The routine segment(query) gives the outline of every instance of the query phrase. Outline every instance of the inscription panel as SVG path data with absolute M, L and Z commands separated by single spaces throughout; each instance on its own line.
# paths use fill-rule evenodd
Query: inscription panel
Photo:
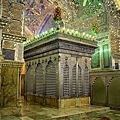
M 93 54 L 94 53 L 94 49 L 95 48 L 91 47 L 85 45 L 72 43 L 71 42 L 57 41 L 51 44 L 46 44 L 48 45 L 44 44 L 44 46 L 38 46 L 34 48 L 32 48 L 29 50 L 25 50 L 24 54 L 24 58 L 26 58 L 40 54 L 45 53 L 45 52 L 57 49 L 62 49 L 66 50 L 75 51 L 79 53 L 79 52 L 84 53 Z

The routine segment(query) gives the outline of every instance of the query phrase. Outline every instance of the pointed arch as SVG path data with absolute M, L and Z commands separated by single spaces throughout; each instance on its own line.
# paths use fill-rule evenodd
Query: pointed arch
M 92 91 L 91 102 L 92 104 L 101 105 L 105 105 L 106 103 L 106 88 L 102 79 L 100 78 L 102 77 L 97 77 L 94 84 L 92 85 L 92 89 L 91 93 Z
M 120 105 L 120 77 L 116 77 L 118 76 L 114 77 L 113 77 L 110 84 L 108 88 L 108 103 L 110 107 L 113 106 L 115 107 L 116 105 L 119 109 Z

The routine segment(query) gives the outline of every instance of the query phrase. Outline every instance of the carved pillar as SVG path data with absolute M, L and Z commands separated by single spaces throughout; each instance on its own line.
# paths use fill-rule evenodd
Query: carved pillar
M 89 79 L 90 83 L 90 104 L 92 104 L 92 77 L 90 75 Z
M 78 80 L 78 58 L 76 56 L 76 95 L 78 98 L 78 89 L 79 85 Z
M 58 59 L 58 68 L 59 66 L 58 71 L 58 88 L 59 92 L 58 105 L 59 109 L 61 106 L 61 98 L 63 91 L 62 93 L 62 88 L 61 87 L 63 83 L 63 81 L 62 77 L 63 79 L 61 71 L 62 65 L 61 60 L 61 56 L 59 54 Z
M 21 71 L 22 67 L 20 68 L 19 69 L 19 79 L 20 83 L 19 81 L 20 85 L 19 83 L 20 93 L 20 100 L 21 98 Z
M 72 58 L 68 57 L 68 61 L 69 71 L 69 95 L 71 98 L 72 94 L 72 70 L 71 59 Z
M 45 83 L 46 79 L 46 68 L 47 64 L 45 64 L 43 59 L 42 58 L 41 63 L 43 67 L 43 95 L 44 97 L 45 98 L 46 88 L 46 81 Z M 43 105 L 45 105 L 45 100 L 44 98 L 44 101 Z
M 59 83 L 60 81 L 59 88 L 59 100 L 62 96 L 63 98 L 63 63 L 62 56 L 59 56 Z
M 23 56 L 24 48 L 23 43 L 16 43 L 15 54 L 15 61 L 19 61 L 23 62 L 24 60 L 23 61 Z
M 17 99 L 20 99 L 19 93 L 20 91 L 20 86 L 18 85 L 20 85 L 19 72 L 19 68 L 17 68 L 18 72 L 17 70 L 18 74 L 17 79 Z M 18 102 L 17 100 L 17 107 L 19 103 Z
M 24 97 L 26 98 L 24 98 L 26 102 L 27 100 L 27 72 L 29 65 L 29 63 L 26 63 L 25 66 L 25 74 L 26 72 L 25 77 L 25 93 Z
M 19 102 L 21 101 L 21 72 L 22 64 L 20 68 L 19 66 L 17 69 L 18 70 L 17 83 L 17 97 L 18 101 L 17 102 L 17 106 L 19 106 Z
M 54 58 L 54 62 L 56 69 L 56 94 L 57 96 L 55 97 L 59 98 L 59 61 L 55 59 L 57 58 L 55 56 Z

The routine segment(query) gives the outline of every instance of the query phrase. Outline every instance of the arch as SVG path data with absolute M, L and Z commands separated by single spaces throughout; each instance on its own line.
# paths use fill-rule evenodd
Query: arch
M 87 65 L 84 70 L 84 95 L 87 96 L 88 96 L 90 91 L 90 87 L 88 86 L 90 86 L 89 79 L 89 71 Z
M 56 89 L 57 91 L 56 87 L 57 89 L 56 82 L 56 70 L 55 66 L 52 61 L 49 61 L 46 67 L 46 78 L 45 82 L 46 86 L 45 94 L 49 96 L 56 96 Z
M 101 76 L 97 75 L 99 76 L 93 76 L 95 77 L 92 76 L 93 81 L 92 84 L 93 86 L 95 82 L 98 77 L 100 77 L 102 80 L 105 86 L 106 84 L 105 83 L 106 77 L 105 76 Z
M 43 68 L 41 64 L 39 63 L 37 66 L 35 73 L 37 74 L 35 74 L 36 80 L 36 94 L 43 94 L 44 85 L 44 81 Z
M 35 75 L 35 70 L 33 66 L 29 66 L 26 72 L 26 92 L 29 93 L 34 93 L 34 84 L 35 80 L 34 73 Z
M 92 82 L 91 85 L 95 85 L 94 84 L 98 76 L 91 76 L 91 78 Z
M 82 71 L 80 66 L 78 64 L 78 96 L 82 96 L 83 95 L 83 91 L 82 80 L 82 76 L 81 78 L 82 74 Z
M 69 66 L 66 64 L 63 71 L 63 96 L 69 96 L 70 94 L 70 92 L 69 83 L 70 85 L 69 80 Z
M 92 100 L 92 104 L 103 105 L 107 104 L 106 103 L 106 88 L 103 81 L 100 77 L 97 77 L 95 82 L 93 86 L 92 87 L 92 98 L 91 98 Z
M 72 70 L 72 90 L 71 88 L 72 92 L 72 97 L 76 97 L 77 93 L 76 95 L 76 64 L 75 64 Z
M 110 85 L 108 87 L 108 103 L 110 107 L 120 107 L 120 77 L 113 77 L 113 79 L 111 81 Z

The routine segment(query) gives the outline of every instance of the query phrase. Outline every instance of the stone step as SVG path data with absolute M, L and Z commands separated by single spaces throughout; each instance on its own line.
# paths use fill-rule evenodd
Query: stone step
M 96 113 L 96 112 L 107 112 L 110 111 L 110 108 L 108 107 L 97 108 L 97 109 L 95 109 L 93 108 L 93 110 L 91 109 L 91 110 L 85 110 L 85 111 L 77 111 L 75 114 L 74 112 L 71 112 L 67 114 L 61 114 L 61 115 L 56 116 L 55 115 L 51 117 L 52 119 L 58 119 L 58 118 L 65 119 L 65 118 L 75 117 L 75 116 L 82 116 L 88 114 L 88 113 Z M 92 108 L 92 107 L 91 107 Z M 67 112 L 66 113 L 67 113 Z

